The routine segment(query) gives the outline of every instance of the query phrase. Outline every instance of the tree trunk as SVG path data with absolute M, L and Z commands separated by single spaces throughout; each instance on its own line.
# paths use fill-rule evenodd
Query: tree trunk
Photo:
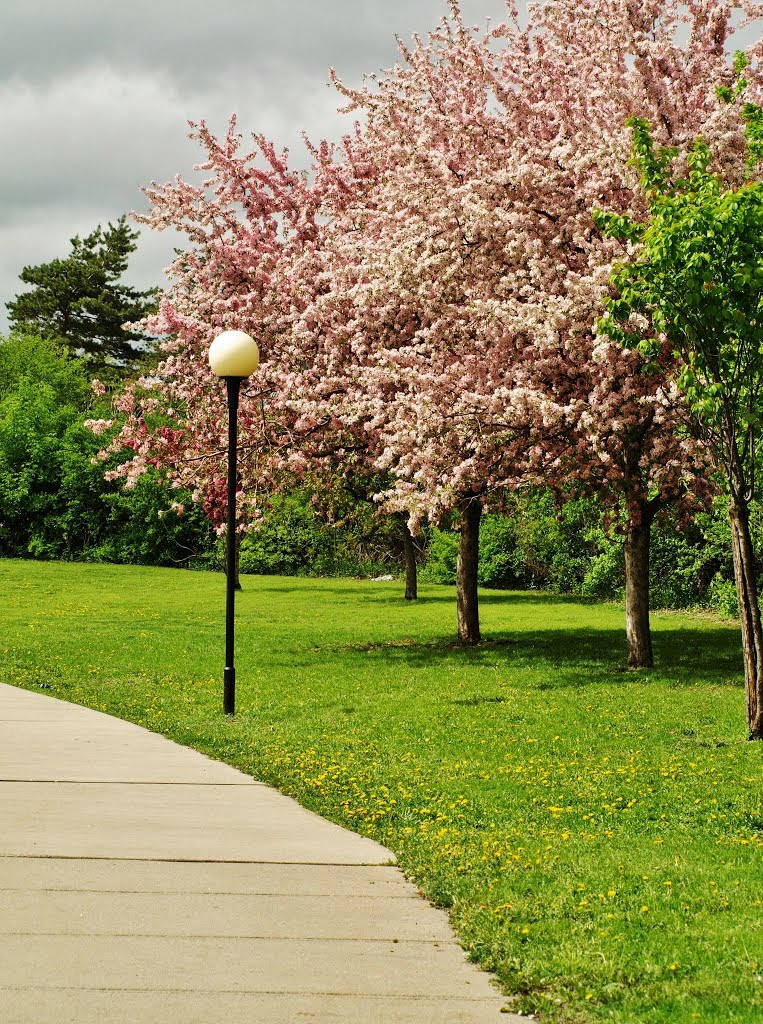
M 744 663 L 748 729 L 750 739 L 763 739 L 763 635 L 758 597 L 754 556 L 749 527 L 749 511 L 745 500 L 738 498 L 731 502 L 729 509 L 732 539 L 733 562 L 741 628 Z
M 417 568 L 415 544 L 405 515 L 399 515 L 398 520 L 403 543 L 405 571 L 405 600 L 417 600 Z
M 477 580 L 478 576 L 479 532 L 482 509 L 479 499 L 473 495 L 469 495 L 458 504 L 461 517 L 461 526 L 457 562 L 457 607 L 459 639 L 464 643 L 476 644 L 481 641 L 479 620 Z
M 651 637 L 649 613 L 649 586 L 650 540 L 652 515 L 644 509 L 641 523 L 629 525 L 625 543 L 626 627 L 628 650 L 628 667 L 633 668 L 652 667 L 654 663 Z

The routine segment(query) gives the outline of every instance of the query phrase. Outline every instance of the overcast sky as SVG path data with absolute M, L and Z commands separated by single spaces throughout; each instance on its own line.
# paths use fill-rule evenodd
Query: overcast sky
M 217 131 L 223 131 L 230 113 L 237 112 L 241 131 L 261 131 L 298 153 L 303 129 L 313 138 L 337 138 L 348 119 L 335 113 L 341 98 L 326 84 L 330 65 L 351 85 L 396 62 L 395 37 L 432 29 L 447 9 L 443 0 L 125 0 L 0 0 L 0 136 L 4 144 L 0 167 L 0 332 L 6 331 L 5 303 L 23 287 L 17 278 L 23 266 L 67 255 L 70 238 L 146 205 L 139 186 L 190 172 L 200 153 L 187 138 L 187 121 L 205 119 Z M 141 288 L 163 283 L 162 270 L 172 256 L 172 239 L 144 228 L 125 280 Z M 462 0 L 462 10 L 471 24 L 503 20 L 503 0 Z

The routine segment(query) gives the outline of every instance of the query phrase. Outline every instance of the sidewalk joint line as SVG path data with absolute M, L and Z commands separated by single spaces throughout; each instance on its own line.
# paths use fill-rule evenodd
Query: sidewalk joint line
M 65 986 L 50 986 L 43 987 L 25 986 L 0 986 L 0 991 L 65 992 L 103 992 L 135 994 L 175 993 L 221 995 L 255 995 L 292 997 L 297 996 L 325 996 L 354 999 L 365 998 L 382 1000 L 391 998 L 413 1002 L 429 1002 L 450 1004 L 454 1001 L 476 1004 L 485 1003 L 492 1007 L 495 999 L 486 996 L 456 995 L 425 995 L 398 993 L 355 992 L 306 989 L 300 990 L 238 989 L 210 988 L 206 989 L 194 988 L 148 988 Z M 496 991 L 496 995 L 499 999 L 501 994 Z
M 114 862 L 141 863 L 193 864 L 232 865 L 271 865 L 289 867 L 309 866 L 307 867 L 388 868 L 397 870 L 397 865 L 388 861 L 380 862 L 303 861 L 288 861 L 245 859 L 231 859 L 167 857 L 131 857 L 111 855 L 43 854 L 24 854 L 0 853 L 0 860 L 44 860 Z
M 435 945 L 439 948 L 450 947 L 462 948 L 455 940 L 438 938 L 413 938 L 345 936 L 286 935 L 238 934 L 111 932 L 107 931 L 93 932 L 70 932 L 58 931 L 44 932 L 16 931 L 8 932 L 0 931 L 2 938 L 42 938 L 93 939 L 97 938 L 154 940 L 161 939 L 176 941 L 193 941 L 206 940 L 218 942 L 256 941 L 286 943 L 333 943 L 382 944 L 391 946 L 422 945 L 428 946 Z
M 264 783 L 253 779 L 242 782 L 176 781 L 139 780 L 99 779 L 35 778 L 30 779 L 14 778 L 0 778 L 0 783 L 37 784 L 99 785 L 154 786 L 218 787 L 249 788 L 253 786 L 264 786 L 269 789 Z
M 303 899 L 360 900 L 400 900 L 420 902 L 421 898 L 417 893 L 400 894 L 352 893 L 323 892 L 319 893 L 269 892 L 233 890 L 183 889 L 150 890 L 144 889 L 108 889 L 53 887 L 48 886 L 36 888 L 16 886 L 7 886 L 0 884 L 0 892 L 15 892 L 29 895 L 35 893 L 75 893 L 81 895 L 118 895 L 154 897 L 159 896 L 208 896 L 212 897 L 227 896 L 243 899 L 251 898 L 262 899 Z

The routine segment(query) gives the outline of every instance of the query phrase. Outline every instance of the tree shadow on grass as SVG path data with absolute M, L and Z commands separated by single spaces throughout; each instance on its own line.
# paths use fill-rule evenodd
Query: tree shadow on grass
M 290 596 L 312 592 L 343 601 L 376 603 L 412 607 L 429 604 L 455 604 L 456 599 L 455 586 L 426 584 L 427 592 L 420 594 L 415 602 L 406 602 L 404 595 L 404 581 L 385 582 L 382 586 L 371 581 L 349 578 L 273 577 L 248 574 L 243 577 L 244 592 Z M 479 605 L 566 605 L 589 606 L 602 603 L 600 598 L 535 591 L 495 590 L 479 590 Z M 278 579 L 278 586 L 272 583 L 272 579 Z M 437 587 L 437 592 L 432 592 L 429 587 Z M 372 583 L 379 590 L 370 590 Z M 285 583 L 285 578 L 295 582 Z
M 451 635 L 423 643 L 407 638 L 314 647 L 312 653 L 355 653 L 399 666 L 400 671 L 437 667 L 480 666 L 495 668 L 539 670 L 543 677 L 535 686 L 539 689 L 585 686 L 602 682 L 627 684 L 644 678 L 677 686 L 744 686 L 739 632 L 729 626 L 701 623 L 689 628 L 668 627 L 664 618 L 653 632 L 655 668 L 635 671 L 628 669 L 624 628 L 566 627 L 490 631 L 484 642 L 473 646 L 456 643 Z M 312 593 L 326 595 L 338 603 L 367 603 L 401 606 L 405 604 L 401 589 L 384 586 L 377 593 L 361 592 L 351 584 L 365 581 L 295 578 L 295 586 L 270 583 L 267 577 L 257 577 L 252 590 L 280 595 Z M 585 607 L 602 603 L 594 598 L 533 591 L 494 591 L 480 591 L 480 605 L 524 606 L 552 607 L 561 605 Z M 441 593 L 426 593 L 416 604 L 455 603 L 454 588 L 443 585 Z M 313 664 L 308 658 L 303 665 Z
M 535 686 L 539 689 L 567 687 L 579 688 L 604 682 L 617 685 L 636 683 L 641 679 L 679 686 L 715 685 L 741 687 L 744 683 L 739 639 L 732 630 L 720 626 L 701 629 L 662 629 L 654 634 L 655 665 L 653 669 L 631 670 L 627 668 L 624 634 L 621 630 L 553 628 L 518 632 L 495 632 L 480 645 L 464 645 L 445 638 L 428 643 L 418 643 L 407 639 L 378 643 L 356 643 L 334 648 L 347 652 L 354 651 L 390 664 L 398 664 L 401 671 L 437 667 L 451 669 L 456 666 L 473 667 L 540 670 L 542 678 Z

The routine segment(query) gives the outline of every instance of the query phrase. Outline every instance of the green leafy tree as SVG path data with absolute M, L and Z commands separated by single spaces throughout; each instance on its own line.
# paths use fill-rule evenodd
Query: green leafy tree
M 19 278 L 32 288 L 6 303 L 12 328 L 63 341 L 70 354 L 82 355 L 96 372 L 109 368 L 129 370 L 151 350 L 151 341 L 140 332 L 123 328 L 124 323 L 140 320 L 156 307 L 156 290 L 138 291 L 122 283 L 121 279 L 127 268 L 129 256 L 136 250 L 137 232 L 131 230 L 124 216 L 104 230 L 101 226 L 84 238 L 71 238 L 72 251 L 67 257 L 35 266 L 24 267 Z
M 763 410 L 763 181 L 751 180 L 737 187 L 727 187 L 712 169 L 712 154 L 702 138 L 697 140 L 688 154 L 688 171 L 683 177 L 675 173 L 678 153 L 672 148 L 655 148 L 648 122 L 633 118 L 634 163 L 639 171 L 649 214 L 644 224 L 616 215 L 597 213 L 597 221 L 607 234 L 631 246 L 634 254 L 616 269 L 611 280 L 615 290 L 599 329 L 627 348 L 635 347 L 651 358 L 666 344 L 681 363 L 675 382 L 685 398 L 696 433 L 708 450 L 728 498 L 734 571 L 743 640 L 748 722 L 751 738 L 763 739 L 763 638 L 750 527 L 750 504 L 756 488 L 755 468 L 759 453 Z M 750 169 L 760 158 L 758 107 L 744 107 Z
M 63 358 L 49 340 L 33 336 L 18 336 L 0 344 L 0 555 L 26 553 L 35 525 L 47 517 L 56 500 L 60 482 L 58 465 L 61 440 L 70 424 L 89 400 L 90 391 L 83 364 Z
M 212 528 L 188 492 L 167 487 L 155 470 L 142 475 L 133 489 L 122 490 L 117 483 L 104 480 L 103 466 L 95 457 L 104 440 L 84 425 L 88 417 L 107 417 L 112 410 L 107 400 L 93 397 L 85 362 L 63 356 L 52 340 L 32 335 L 19 335 L 0 341 L 0 557 L 72 558 L 160 565 L 201 564 L 213 549 Z

